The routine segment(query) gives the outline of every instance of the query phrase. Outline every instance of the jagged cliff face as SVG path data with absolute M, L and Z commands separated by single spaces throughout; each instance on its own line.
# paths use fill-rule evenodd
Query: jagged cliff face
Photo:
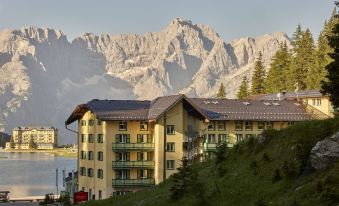
M 191 96 L 214 97 L 221 82 L 225 83 L 229 99 L 234 97 L 244 75 L 251 77 L 255 58 L 260 50 L 263 54 L 264 64 L 269 64 L 271 58 L 279 48 L 279 43 L 285 41 L 289 47 L 291 43 L 285 33 L 275 33 L 254 38 L 241 38 L 226 44 L 213 29 L 205 25 L 193 25 L 190 21 L 186 21 L 176 18 L 165 28 L 158 32 L 147 33 L 143 36 L 132 34 L 111 35 L 107 34 L 97 35 L 87 33 L 69 42 L 64 34 L 60 31 L 31 27 L 18 30 L 6 30 L 0 31 L 0 130 L 9 130 L 18 125 L 52 125 L 62 128 L 65 119 L 76 105 L 94 98 L 107 99 L 151 99 L 158 96 L 179 93 L 185 93 Z M 61 139 L 65 140 L 68 133 L 61 132 Z

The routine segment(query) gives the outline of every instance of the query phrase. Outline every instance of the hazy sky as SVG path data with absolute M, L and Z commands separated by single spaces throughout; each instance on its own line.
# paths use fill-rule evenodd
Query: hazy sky
M 167 25 L 173 18 L 178 17 L 191 20 L 194 23 L 203 23 L 209 25 L 227 41 L 244 36 L 255 36 L 276 31 L 284 31 L 290 36 L 295 29 L 297 24 L 300 23 L 305 27 L 309 27 L 313 34 L 317 36 L 322 27 L 325 20 L 328 19 L 334 7 L 333 0 L 227 0 L 123 0 L 119 1 L 111 0 L 6 0 L 0 0 L 0 29 L 7 28 L 19 28 L 30 25 L 60 29 L 71 39 L 86 32 L 92 32 L 97 34 L 104 33 L 110 33 L 114 34 L 123 33 L 136 33 L 143 34 L 149 31 L 158 31 Z

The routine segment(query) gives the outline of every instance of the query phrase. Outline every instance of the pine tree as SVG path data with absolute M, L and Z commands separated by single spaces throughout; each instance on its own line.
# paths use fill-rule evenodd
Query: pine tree
M 301 90 L 305 90 L 308 86 L 307 81 L 307 77 L 312 74 L 308 73 L 313 70 L 312 66 L 314 66 L 314 42 L 312 36 L 312 35 L 309 29 L 305 29 L 307 31 L 303 32 L 302 36 L 297 43 L 297 44 L 294 50 L 295 55 L 293 61 L 293 65 L 291 69 L 291 73 L 289 73 L 293 76 L 289 77 L 290 78 L 296 82 L 294 83 L 298 83 L 300 91 Z
M 226 98 L 226 93 L 225 88 L 222 82 L 221 84 L 218 91 L 217 96 L 217 98 L 224 99 Z
M 237 98 L 240 99 L 246 99 L 250 94 L 248 86 L 248 81 L 246 76 L 244 76 L 242 81 L 241 85 L 237 94 Z
M 304 32 L 302 30 L 301 24 L 298 24 L 298 25 L 295 32 L 293 33 L 292 40 L 291 42 L 294 48 L 297 49 L 299 45 L 299 42 Z
M 181 198 L 188 191 L 191 184 L 192 179 L 192 170 L 187 159 L 185 158 L 184 158 L 181 160 L 182 164 L 180 168 L 178 168 L 178 172 L 173 175 L 173 179 L 174 185 L 170 188 L 172 201 L 173 200 L 177 200 Z
M 284 43 L 280 44 L 280 48 L 272 58 L 272 61 L 270 65 L 270 69 L 267 76 L 265 83 L 265 92 L 268 93 L 275 93 L 280 92 L 284 90 L 291 90 L 291 87 L 293 87 L 293 82 L 289 81 L 287 77 L 290 75 L 292 56 L 287 47 L 287 45 L 285 41 Z
M 257 61 L 256 59 L 253 75 L 252 78 L 252 94 L 263 94 L 264 92 L 264 86 L 266 74 L 265 68 L 264 68 L 262 60 L 262 54 L 260 51 L 259 54 Z
M 329 95 L 329 97 L 332 103 L 335 108 L 339 107 L 339 55 L 339 23 L 337 22 L 334 27 L 333 31 L 332 32 L 333 35 L 328 38 L 330 47 L 333 49 L 333 52 L 329 54 L 333 61 L 325 67 L 328 73 L 326 77 L 328 79 L 326 82 L 322 80 L 322 88 L 321 92 L 325 95 Z M 339 6 L 339 3 L 336 3 L 336 6 Z M 333 17 L 337 19 L 337 16 Z

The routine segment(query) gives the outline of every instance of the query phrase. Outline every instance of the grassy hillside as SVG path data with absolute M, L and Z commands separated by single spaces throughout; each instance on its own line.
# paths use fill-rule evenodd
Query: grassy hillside
M 259 206 L 270 205 L 285 206 L 310 205 L 319 206 L 339 204 L 339 161 L 325 170 L 315 171 L 309 166 L 308 159 L 311 148 L 319 141 L 339 130 L 339 118 L 330 120 L 302 122 L 281 131 L 265 131 L 265 140 L 262 144 L 255 140 L 250 140 L 224 152 L 220 152 L 217 158 L 205 162 L 192 165 L 193 173 L 198 175 L 198 182 L 190 186 L 183 197 L 175 200 L 171 199 L 170 189 L 173 184 L 173 177 L 158 186 L 133 194 L 100 201 L 93 201 L 86 205 L 93 206 L 117 205 L 121 206 L 128 205 L 171 205 L 175 206 L 188 205 L 233 205 Z

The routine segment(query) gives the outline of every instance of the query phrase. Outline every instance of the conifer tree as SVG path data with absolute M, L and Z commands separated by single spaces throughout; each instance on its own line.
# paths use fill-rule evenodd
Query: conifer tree
M 224 99 L 226 98 L 226 93 L 225 88 L 223 84 L 222 82 L 218 90 L 217 97 L 217 98 Z
M 291 54 L 288 49 L 285 41 L 284 43 L 280 44 L 280 48 L 272 58 L 272 61 L 270 65 L 270 69 L 267 76 L 265 83 L 265 92 L 268 93 L 274 93 L 279 92 L 285 90 L 291 90 L 293 86 L 293 82 L 288 80 L 287 78 L 290 74 L 291 64 L 292 58 Z
M 291 77 L 287 77 L 295 81 L 299 85 L 299 89 L 303 90 L 307 88 L 308 87 L 307 82 L 307 78 L 310 74 L 309 72 L 313 70 L 311 66 L 314 66 L 314 42 L 312 36 L 312 35 L 309 29 L 305 29 L 307 31 L 303 32 L 302 36 L 297 43 L 295 48 L 294 50 L 294 54 L 293 65 L 291 69 Z
M 264 92 L 264 86 L 266 74 L 265 68 L 264 68 L 262 60 L 262 54 L 260 51 L 259 54 L 257 61 L 256 59 L 253 75 L 252 78 L 252 89 L 251 87 L 252 94 L 263 94 Z
M 293 33 L 292 40 L 291 42 L 295 49 L 298 48 L 299 44 L 299 42 L 303 34 L 303 33 L 302 29 L 301 24 L 298 24 L 298 25 L 295 32 Z
M 339 107 L 339 23 L 337 22 L 334 27 L 332 31 L 332 35 L 328 37 L 330 47 L 333 49 L 333 52 L 329 54 L 333 61 L 325 67 L 328 73 L 326 77 L 328 81 L 322 81 L 322 88 L 321 92 L 325 95 L 329 95 L 329 97 L 332 103 L 335 108 Z M 339 6 L 339 2 L 336 2 L 336 6 Z M 334 18 L 339 19 L 336 15 Z
M 246 99 L 250 94 L 248 86 L 248 81 L 246 76 L 244 76 L 242 81 L 241 85 L 237 94 L 237 98 L 240 99 Z
M 181 198 L 188 191 L 191 184 L 192 179 L 192 170 L 187 159 L 185 157 L 181 160 L 182 164 L 180 168 L 178 168 L 178 172 L 173 175 L 173 178 L 174 184 L 170 189 L 171 193 L 171 197 L 173 200 L 177 200 Z

